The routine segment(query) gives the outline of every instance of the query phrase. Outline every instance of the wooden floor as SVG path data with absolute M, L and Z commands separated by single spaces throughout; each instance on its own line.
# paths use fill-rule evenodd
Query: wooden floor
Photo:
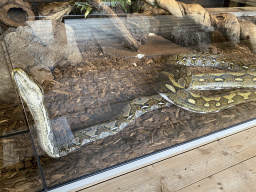
M 86 186 L 79 190 L 85 192 L 104 192 L 109 191 L 113 192 L 118 191 L 154 191 L 158 192 L 180 191 L 184 192 L 191 191 L 230 191 L 235 192 L 239 191 L 244 192 L 246 191 L 251 192 L 256 191 L 256 126 L 225 137 L 192 149 L 178 153 L 160 160 L 151 164 L 140 167 L 128 172 L 113 176 L 100 182 L 99 182 Z

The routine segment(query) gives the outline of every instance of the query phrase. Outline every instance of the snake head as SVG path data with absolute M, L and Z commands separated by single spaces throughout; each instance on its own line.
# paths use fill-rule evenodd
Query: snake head
M 19 92 L 24 101 L 29 105 L 38 105 L 43 103 L 43 90 L 41 86 L 40 86 L 32 79 L 20 68 L 14 68 L 12 72 L 12 76 L 17 86 Z

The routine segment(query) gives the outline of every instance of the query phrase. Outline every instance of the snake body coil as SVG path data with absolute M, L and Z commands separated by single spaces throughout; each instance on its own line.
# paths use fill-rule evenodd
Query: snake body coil
M 12 75 L 16 83 L 21 96 L 28 106 L 35 121 L 37 131 L 42 149 L 51 157 L 59 157 L 67 154 L 85 144 L 117 133 L 138 117 L 146 112 L 166 106 L 170 103 L 174 104 L 190 111 L 202 113 L 215 112 L 238 104 L 256 100 L 256 86 L 256 72 L 234 72 L 239 71 L 247 70 L 249 66 L 246 66 L 241 63 L 225 59 L 221 59 L 215 56 L 193 55 L 180 55 L 171 58 L 167 61 L 166 70 L 159 74 L 159 82 L 155 88 L 158 94 L 150 97 L 142 97 L 134 100 L 126 104 L 123 108 L 121 114 L 117 117 L 115 121 L 98 125 L 75 132 L 72 139 L 61 146 L 57 146 L 54 134 L 47 111 L 43 102 L 43 90 L 33 80 L 29 78 L 23 70 L 19 69 L 14 69 Z M 215 67 L 225 69 L 229 69 L 229 72 L 225 73 L 192 74 L 187 66 L 192 66 Z M 192 92 L 192 90 L 203 90 L 229 89 L 231 88 L 244 88 L 212 96 L 204 96 Z

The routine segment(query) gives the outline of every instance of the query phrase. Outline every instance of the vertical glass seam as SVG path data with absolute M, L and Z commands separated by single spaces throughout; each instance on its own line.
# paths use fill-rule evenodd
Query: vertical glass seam
M 44 188 L 43 191 L 48 191 L 48 189 L 43 172 L 42 165 L 41 167 L 40 159 L 37 153 L 33 138 L 31 133 L 29 124 L 28 122 L 28 118 L 25 112 L 25 109 L 24 104 L 21 98 L 21 97 L 18 92 L 17 88 L 14 86 L 19 98 L 23 109 L 23 113 L 25 117 L 25 121 L 28 128 L 29 128 L 29 132 L 28 134 L 30 135 L 30 139 L 32 143 L 34 153 L 37 163 L 40 175 L 41 175 L 43 187 Z M 3 48 L 4 52 L 4 56 L 7 63 L 9 70 L 9 72 L 10 74 L 13 68 L 11 62 L 11 61 L 7 48 L 6 44 L 4 40 L 5 39 L 0 39 L 2 48 Z M 14 82 L 12 83 L 15 85 Z M 13 79 L 12 80 L 13 82 Z

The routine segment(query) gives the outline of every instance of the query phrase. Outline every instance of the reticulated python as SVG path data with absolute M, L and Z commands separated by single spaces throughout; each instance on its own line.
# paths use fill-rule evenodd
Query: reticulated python
M 170 58 L 166 64 L 166 70 L 159 74 L 159 80 L 155 88 L 158 94 L 150 97 L 141 97 L 126 104 L 123 108 L 119 116 L 112 122 L 101 124 L 75 132 L 73 139 L 60 146 L 57 147 L 56 140 L 46 108 L 43 99 L 43 89 L 36 82 L 29 78 L 23 70 L 18 68 L 13 70 L 12 75 L 15 81 L 21 96 L 30 110 L 35 122 L 41 147 L 50 157 L 59 157 L 65 155 L 87 143 L 118 133 L 136 118 L 146 112 L 167 106 L 171 103 L 190 111 L 202 113 L 217 112 L 221 110 L 238 104 L 256 100 L 256 85 L 256 72 L 235 72 L 247 70 L 249 67 L 241 63 L 236 62 L 219 58 L 215 56 L 207 55 L 181 55 Z M 215 67 L 230 70 L 226 73 L 192 74 L 187 66 L 196 66 Z M 241 88 L 243 89 L 234 90 L 217 95 L 207 96 L 197 94 L 192 92 L 192 90 L 206 90 L 229 89 L 232 88 Z

